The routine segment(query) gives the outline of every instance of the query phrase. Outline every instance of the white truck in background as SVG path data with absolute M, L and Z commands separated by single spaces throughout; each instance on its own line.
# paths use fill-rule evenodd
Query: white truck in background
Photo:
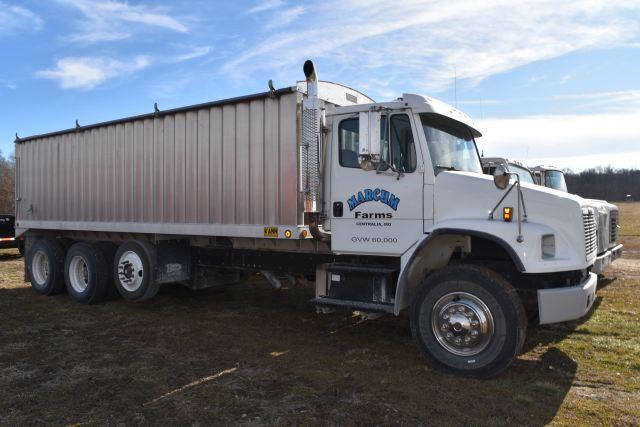
M 510 174 L 499 166 L 492 176 L 484 175 L 474 139 L 482 135 L 469 117 L 456 109 L 430 97 L 408 94 L 389 102 L 376 102 L 357 91 L 335 83 L 318 81 L 312 62 L 304 63 L 305 81 L 284 89 L 154 113 L 51 133 L 16 139 L 17 185 L 16 234 L 26 236 L 25 276 L 37 293 L 49 295 L 67 290 L 71 298 L 82 303 L 97 303 L 116 293 L 132 303 L 152 298 L 162 283 L 179 282 L 195 289 L 234 281 L 237 276 L 260 271 L 277 287 L 282 274 L 300 275 L 315 279 L 315 306 L 397 315 L 408 308 L 416 347 L 435 368 L 466 375 L 487 377 L 502 372 L 522 350 L 527 328 L 527 312 L 536 314 L 542 324 L 582 318 L 593 306 L 598 276 L 590 272 L 596 258 L 596 224 L 593 209 L 580 197 L 525 183 L 509 188 Z
M 481 157 L 481 161 L 484 174 L 493 175 L 495 171 L 500 165 L 504 166 L 507 172 L 517 175 L 521 183 L 528 183 L 533 184 L 535 183 L 534 176 L 531 170 L 521 162 L 500 157 Z
M 597 237 L 598 243 L 597 256 L 591 271 L 600 274 L 614 261 L 622 255 L 623 245 L 618 243 L 619 221 L 619 210 L 617 206 L 604 200 L 592 199 L 585 199 L 594 210 L 597 226 Z M 539 165 L 531 169 L 537 184 L 558 190 L 564 192 L 568 191 L 563 171 L 554 166 L 546 165 Z

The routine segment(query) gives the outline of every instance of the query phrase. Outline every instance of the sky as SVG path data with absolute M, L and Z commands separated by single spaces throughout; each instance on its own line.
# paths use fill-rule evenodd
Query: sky
M 142 0 L 0 0 L 0 149 L 6 155 L 13 151 L 15 135 L 25 136 L 74 127 L 76 119 L 84 125 L 153 111 L 154 102 L 166 109 L 265 91 L 270 78 L 277 88 L 291 86 L 303 79 L 302 64 L 307 59 L 313 59 L 320 79 L 337 82 L 358 89 L 378 101 L 389 101 L 407 92 L 428 95 L 450 103 L 470 115 L 483 135 L 476 143 L 485 156 L 502 156 L 522 161 L 529 165 L 550 164 L 578 171 L 593 167 L 640 168 L 640 0 L 575 1 L 430 1 L 330 0 L 314 1 L 259 0 L 224 2 L 201 0 L 146 1 Z

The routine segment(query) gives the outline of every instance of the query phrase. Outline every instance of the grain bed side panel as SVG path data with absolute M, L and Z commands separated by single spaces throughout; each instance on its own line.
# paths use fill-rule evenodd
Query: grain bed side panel
M 213 227 L 215 225 L 296 225 L 298 220 L 297 165 L 297 133 L 298 94 L 292 93 L 271 99 L 267 97 L 150 118 L 138 119 L 34 139 L 17 144 L 16 151 L 19 162 L 17 217 L 33 227 L 70 229 L 72 223 L 82 230 L 107 228 L 113 232 L 122 223 L 122 229 L 131 230 L 133 224 L 140 223 L 140 229 L 155 230 L 159 224 L 167 224 L 167 233 L 172 234 L 171 224 L 192 225 L 201 233 L 210 225 L 216 230 L 235 230 L 231 227 Z M 174 227 L 173 230 L 189 230 L 189 227 Z

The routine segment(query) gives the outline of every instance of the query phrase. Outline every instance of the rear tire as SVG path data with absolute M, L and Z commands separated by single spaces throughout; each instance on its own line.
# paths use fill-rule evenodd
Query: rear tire
M 65 253 L 61 244 L 53 239 L 38 239 L 30 248 L 27 259 L 25 260 L 27 267 L 27 275 L 33 289 L 38 293 L 44 295 L 53 295 L 61 293 L 65 289 L 64 278 L 64 265 Z
M 413 336 L 422 355 L 436 368 L 442 371 L 483 378 L 494 376 L 504 371 L 521 351 L 525 340 L 527 319 L 522 303 L 515 289 L 498 274 L 486 268 L 473 265 L 458 265 L 444 268 L 432 274 L 425 279 L 412 307 L 411 326 Z
M 65 280 L 68 293 L 76 302 L 90 304 L 102 302 L 106 299 L 109 293 L 110 279 L 110 268 L 106 261 L 105 257 L 98 244 L 94 243 L 80 242 L 74 244 L 68 251 L 65 261 Z
M 113 263 L 113 273 L 117 290 L 123 298 L 129 301 L 134 302 L 142 301 L 150 299 L 156 295 L 160 285 L 154 281 L 155 271 L 156 247 L 147 241 L 139 240 L 126 241 L 121 245 L 116 252 Z

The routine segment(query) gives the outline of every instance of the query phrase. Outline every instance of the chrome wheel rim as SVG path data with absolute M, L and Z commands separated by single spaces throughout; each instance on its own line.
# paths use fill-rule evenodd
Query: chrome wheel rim
M 45 285 L 48 279 L 49 275 L 49 263 L 47 257 L 43 251 L 39 250 L 34 253 L 32 260 L 32 275 L 37 285 L 41 286 Z
M 142 284 L 144 277 L 144 272 L 142 260 L 137 253 L 130 251 L 125 251 L 120 257 L 118 264 L 118 278 L 122 287 L 129 292 L 134 292 L 138 290 Z
M 444 349 L 453 354 L 460 356 L 473 356 L 483 351 L 489 343 L 494 333 L 494 325 L 493 318 L 489 309 L 483 301 L 474 295 L 464 292 L 453 292 L 445 295 L 436 302 L 432 311 L 431 320 L 432 331 L 438 342 Z
M 87 289 L 89 281 L 89 272 L 87 264 L 84 258 L 80 256 L 74 256 L 70 262 L 68 275 L 69 277 L 69 283 L 75 292 L 82 293 Z

